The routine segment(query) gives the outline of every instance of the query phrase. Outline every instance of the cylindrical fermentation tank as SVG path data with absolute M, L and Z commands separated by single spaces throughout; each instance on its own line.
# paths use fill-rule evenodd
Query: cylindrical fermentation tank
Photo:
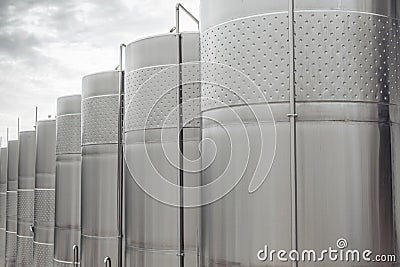
M 8 147 L 2 147 L 0 153 L 0 265 L 3 266 L 5 265 L 5 258 L 6 226 L 6 200 L 7 182 L 7 178 L 8 156 Z
M 206 118 L 218 119 L 219 123 L 203 119 L 203 139 L 212 139 L 218 151 L 213 163 L 205 168 L 202 178 L 205 183 L 226 177 L 231 166 L 236 166 L 236 174 L 243 171 L 243 176 L 238 184 L 222 198 L 202 208 L 202 222 L 203 228 L 201 253 L 203 266 L 290 266 L 290 262 L 264 260 L 265 253 L 258 253 L 267 246 L 269 250 L 291 250 L 291 240 L 297 239 L 299 253 L 305 250 L 321 251 L 347 244 L 347 249 L 370 250 L 375 254 L 394 254 L 400 227 L 397 221 L 397 236 L 394 231 L 394 211 L 399 214 L 399 205 L 393 206 L 393 196 L 399 204 L 399 140 L 400 136 L 398 75 L 399 57 L 399 12 L 397 0 L 325 0 L 319 1 L 295 0 L 292 7 L 289 1 L 240 0 L 201 0 L 201 42 L 203 94 L 202 115 Z M 376 262 L 339 262 L 339 266 L 387 266 Z M 335 265 L 327 257 L 321 262 L 299 262 L 300 267 Z M 202 148 L 203 162 L 207 162 L 214 154 L 214 148 L 205 144 Z M 244 125 L 249 137 L 230 144 L 225 137 L 238 141 L 238 135 L 246 136 L 239 129 Z M 297 200 L 297 216 L 291 217 L 291 209 L 296 207 L 290 200 Z M 297 174 L 297 186 L 291 187 L 291 174 Z M 248 164 L 243 165 L 244 153 L 250 150 Z M 219 151 L 232 151 L 229 162 L 224 160 L 229 156 Z M 290 105 L 297 111 L 291 114 Z M 341 238 L 348 242 L 337 243 Z M 241 86 L 243 80 L 249 86 Z M 292 128 L 295 138 L 289 133 Z M 296 96 L 292 102 L 290 96 Z
M 13 140 L 8 142 L 8 157 L 7 180 L 6 209 L 6 266 L 16 266 L 17 240 L 17 201 L 18 179 L 19 145 L 19 140 Z
M 178 187 L 179 183 L 178 93 L 178 43 L 177 34 L 173 33 L 145 38 L 129 44 L 126 49 L 125 108 L 124 128 L 125 132 L 125 229 L 126 248 L 125 259 L 126 266 L 146 267 L 167 266 L 179 266 L 179 256 L 184 256 L 185 266 L 198 266 L 198 249 L 200 230 L 200 209 L 195 207 L 183 209 L 183 216 L 180 212 L 179 191 Z M 182 167 L 183 173 L 183 185 L 189 187 L 200 186 L 200 156 L 198 147 L 200 139 L 200 121 L 198 117 L 200 112 L 199 55 L 199 33 L 182 33 L 182 97 L 183 155 L 185 159 Z M 183 206 L 191 206 L 187 200 L 192 197 L 183 192 Z M 185 163 L 192 160 L 191 165 Z M 182 217 L 183 224 L 179 224 Z
M 80 244 L 81 192 L 81 116 L 81 95 L 73 95 L 58 98 L 57 105 L 57 115 L 56 122 L 57 126 L 56 163 L 56 207 L 55 226 L 54 255 L 54 266 L 65 266 L 79 263 L 74 261 L 74 252 L 76 257 L 79 250 Z M 73 250 L 75 245 L 77 250 Z
M 55 181 L 56 159 L 56 120 L 45 120 L 37 122 L 36 147 L 36 173 L 35 180 L 34 203 L 34 266 L 53 266 L 54 250 L 54 229 L 55 207 Z
M 102 266 L 105 258 L 110 256 L 112 266 L 118 266 L 118 253 L 120 238 L 120 226 L 118 222 L 119 209 L 118 192 L 118 127 L 119 105 L 119 71 L 110 71 L 84 76 L 82 87 L 82 143 L 81 210 L 81 266 Z
M 25 131 L 19 133 L 19 169 L 18 184 L 17 207 L 17 266 L 25 267 L 26 266 L 33 266 L 33 232 L 30 230 L 33 225 L 34 215 L 34 199 L 35 177 L 36 153 L 36 131 Z

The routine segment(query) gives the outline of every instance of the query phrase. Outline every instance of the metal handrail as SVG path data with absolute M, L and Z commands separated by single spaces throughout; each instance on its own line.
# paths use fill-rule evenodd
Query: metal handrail
M 294 9 L 295 7 L 294 0 L 289 0 L 289 14 L 288 18 L 289 28 L 289 47 L 290 65 L 289 63 L 290 73 L 289 82 L 290 86 L 289 101 L 289 112 L 288 116 L 290 121 L 290 173 L 291 195 L 291 249 L 297 252 L 298 248 L 298 223 L 297 219 L 298 215 L 297 188 L 297 170 L 296 129 L 296 121 L 297 117 L 296 110 L 296 100 L 295 95 L 296 91 L 295 84 L 295 41 L 294 30 L 295 18 Z M 293 261 L 291 265 L 293 267 L 297 267 L 299 262 Z
M 123 152 L 124 129 L 123 121 L 124 119 L 124 81 L 123 58 L 123 53 L 126 46 L 125 44 L 120 44 L 119 63 L 119 99 L 118 128 L 118 168 L 117 172 L 118 178 L 118 187 L 117 191 L 118 197 L 118 224 L 119 232 L 118 255 L 118 266 L 122 267 L 123 258 L 123 254 L 122 250 L 123 246 L 123 217 L 124 211 L 123 202 L 123 186 L 124 188 L 123 166 L 124 150 Z
M 183 130 L 183 110 L 182 106 L 183 102 L 182 69 L 183 58 L 182 55 L 182 38 L 180 28 L 180 11 L 183 11 L 197 24 L 198 30 L 200 25 L 199 20 L 191 13 L 181 4 L 177 3 L 175 8 L 176 16 L 176 25 L 175 25 L 177 36 L 177 46 L 178 72 L 177 76 L 178 84 L 178 90 L 177 94 L 178 104 L 178 133 L 179 139 L 178 143 L 179 147 L 178 177 L 179 185 L 179 201 L 178 224 L 179 222 L 178 229 L 179 251 L 177 254 L 179 258 L 179 267 L 184 267 L 185 246 L 184 245 L 184 207 L 183 190 L 184 182 L 183 159 L 184 148 L 183 137 L 184 139 Z

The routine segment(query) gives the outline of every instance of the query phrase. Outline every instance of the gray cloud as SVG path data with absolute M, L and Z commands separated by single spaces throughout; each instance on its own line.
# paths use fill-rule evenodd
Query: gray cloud
M 44 119 L 49 114 L 54 114 L 57 97 L 68 94 L 81 93 L 81 77 L 89 73 L 113 68 L 117 65 L 118 57 L 118 47 L 121 42 L 129 42 L 144 36 L 168 32 L 174 23 L 174 7 L 177 0 L 0 0 L 0 135 L 5 137 L 6 127 L 10 128 L 11 138 L 16 138 L 16 117 L 21 116 L 22 130 L 31 129 L 33 125 L 35 105 L 39 106 L 39 118 Z M 198 14 L 198 0 L 181 0 L 184 5 Z

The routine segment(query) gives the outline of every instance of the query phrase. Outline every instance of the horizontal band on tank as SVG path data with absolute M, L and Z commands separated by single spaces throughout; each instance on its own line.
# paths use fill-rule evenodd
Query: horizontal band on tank
M 49 246 L 54 246 L 54 244 L 52 243 L 43 243 L 35 241 L 32 242 L 35 244 Z
M 131 70 L 130 71 L 126 73 L 126 77 L 127 76 L 133 73 L 139 72 L 144 70 L 148 70 L 159 69 L 156 73 L 151 76 L 153 76 L 157 74 L 158 73 L 162 72 L 171 67 L 175 67 L 179 65 L 178 63 L 174 64 L 168 64 L 152 66 L 148 66 L 135 69 Z M 191 62 L 183 62 L 185 63 L 181 63 L 181 65 L 183 65 Z
M 17 235 L 17 237 L 22 238 L 29 239 L 33 239 L 33 236 L 29 236 Z
M 167 129 L 158 129 L 136 130 L 127 132 L 125 136 L 125 144 L 126 146 L 137 143 L 160 143 L 162 139 L 163 143 L 175 143 L 179 140 L 177 128 L 171 128 Z M 184 128 L 183 131 L 184 135 L 183 136 L 183 142 L 190 141 L 199 141 L 201 133 L 199 128 Z M 163 134 L 163 136 L 160 135 Z
M 34 189 L 19 189 L 16 191 L 21 192 L 34 192 Z
M 149 253 L 155 253 L 172 254 L 177 254 L 180 252 L 177 250 L 159 249 L 155 249 L 145 248 L 129 245 L 127 243 L 126 248 L 127 249 L 144 252 Z M 186 253 L 188 254 L 197 253 L 197 251 L 195 250 L 190 250 L 186 249 L 182 251 L 185 255 Z
M 108 145 L 118 145 L 118 142 L 112 142 L 108 143 L 107 141 L 107 143 L 103 142 L 88 142 L 84 144 L 82 144 L 82 147 L 93 146 Z
M 82 99 L 82 101 L 92 99 L 96 99 L 106 97 L 112 97 L 119 96 L 119 94 L 105 94 L 103 95 L 98 95 L 86 97 Z
M 55 189 L 53 188 L 35 188 L 34 191 L 55 191 Z
M 81 116 L 81 113 L 71 113 L 67 114 L 57 115 L 57 119 L 59 118 L 68 117 Z
M 76 231 L 80 231 L 81 229 L 79 225 L 75 226 L 65 227 L 55 226 L 54 229 L 65 230 L 73 230 L 74 232 Z
M 77 262 L 65 261 L 54 258 L 54 260 L 53 258 L 54 262 L 65 264 L 72 264 L 70 265 L 75 264 L 81 265 L 79 264 L 81 263 Z
M 398 106 L 377 103 L 339 102 L 326 101 L 324 102 L 296 102 L 297 121 L 337 121 L 370 122 L 385 122 L 400 123 L 400 114 L 397 112 Z M 289 112 L 287 104 L 279 103 L 281 104 L 269 104 L 273 115 L 266 113 L 266 104 L 241 105 L 237 105 L 229 107 L 216 108 L 202 112 L 204 118 L 210 117 L 226 125 L 242 123 L 257 123 L 288 122 L 288 114 Z M 217 123 L 203 118 L 203 127 L 215 126 Z M 235 116 L 229 115 L 233 113 Z
M 6 233 L 12 234 L 16 234 L 18 232 L 11 231 L 7 231 L 6 229 Z
M 95 236 L 83 234 L 80 235 L 83 237 L 93 239 L 118 239 L 122 237 L 119 236 Z

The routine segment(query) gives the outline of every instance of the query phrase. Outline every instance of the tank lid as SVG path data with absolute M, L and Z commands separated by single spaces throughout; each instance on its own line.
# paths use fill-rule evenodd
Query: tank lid
M 168 33 L 166 34 L 160 34 L 142 38 L 130 43 L 126 48 L 125 58 L 126 72 L 129 72 L 133 70 L 149 67 L 171 65 L 176 65 L 178 60 L 177 55 L 177 33 Z M 200 47 L 199 45 L 200 41 L 198 32 L 181 32 L 183 51 L 182 49 L 183 62 L 197 62 L 201 59 L 199 53 Z
M 95 96 L 110 95 L 119 93 L 119 71 L 104 71 L 90 74 L 83 77 L 82 82 L 82 99 Z
M 81 111 L 81 95 L 70 95 L 66 96 L 58 97 L 57 102 L 57 116 L 68 114 L 73 114 L 80 113 Z

